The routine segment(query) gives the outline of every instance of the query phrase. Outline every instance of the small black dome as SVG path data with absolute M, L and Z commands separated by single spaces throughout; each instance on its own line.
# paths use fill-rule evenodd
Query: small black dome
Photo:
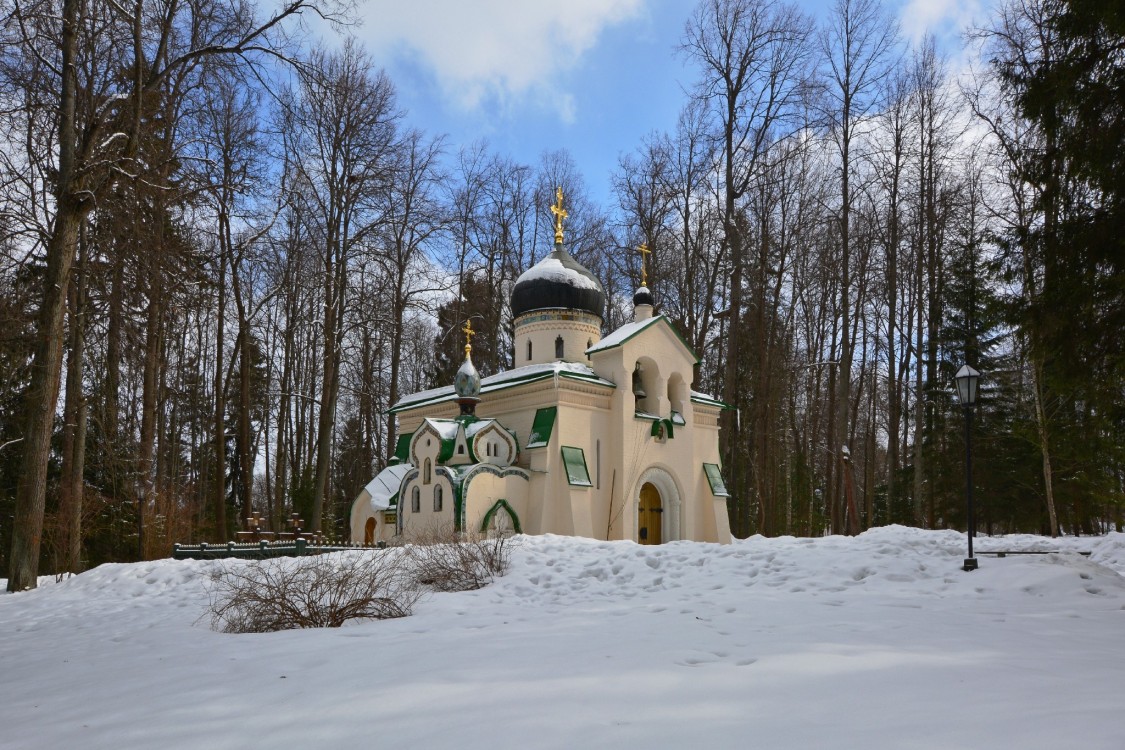
M 511 294 L 511 310 L 514 318 L 534 310 L 562 308 L 586 312 L 603 318 L 606 300 L 604 291 L 598 279 L 587 269 L 575 260 L 562 246 L 557 244 L 553 252 L 518 278 Z
M 645 286 L 641 286 L 637 290 L 633 298 L 634 306 L 646 305 L 653 306 L 654 303 L 652 295 L 649 289 Z

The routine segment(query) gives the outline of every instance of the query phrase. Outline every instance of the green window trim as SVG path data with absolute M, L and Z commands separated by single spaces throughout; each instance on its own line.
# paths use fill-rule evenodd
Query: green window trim
M 561 452 L 568 483 L 573 486 L 591 487 L 592 485 L 584 455 L 584 451 L 580 448 L 568 446 L 561 446 Z
M 546 447 L 550 440 L 557 414 L 557 406 L 552 406 L 539 409 L 536 411 L 530 436 L 528 441 L 527 448 L 533 448 Z
M 518 516 L 506 499 L 499 499 L 487 512 L 483 517 L 480 529 L 480 533 L 487 533 L 490 523 L 498 510 L 503 509 L 508 515 L 512 522 L 514 534 L 523 534 Z
M 713 495 L 717 497 L 731 497 L 726 487 L 720 471 L 720 467 L 716 464 L 704 463 L 703 467 Z
M 674 422 L 670 419 L 657 419 L 653 421 L 650 431 L 651 437 L 661 437 L 661 432 L 666 433 L 666 439 L 674 439 Z

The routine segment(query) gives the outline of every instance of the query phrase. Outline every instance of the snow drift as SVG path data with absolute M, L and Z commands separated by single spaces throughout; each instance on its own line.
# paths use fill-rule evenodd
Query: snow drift
M 0 596 L 0 748 L 255 748 L 275 745 L 442 748 L 706 747 L 711 748 L 1122 748 L 1125 744 L 1121 691 L 1125 669 L 1125 535 L 1055 540 L 1026 536 L 978 539 L 977 549 L 1057 549 L 1063 554 L 982 558 L 979 571 L 963 573 L 964 534 L 889 527 L 855 537 L 750 539 L 725 547 L 679 541 L 659 547 L 548 536 L 519 538 L 510 574 L 480 591 L 429 596 L 408 619 L 358 623 L 339 629 L 228 636 L 208 629 L 205 582 L 211 562 L 165 560 L 103 567 L 31 592 Z

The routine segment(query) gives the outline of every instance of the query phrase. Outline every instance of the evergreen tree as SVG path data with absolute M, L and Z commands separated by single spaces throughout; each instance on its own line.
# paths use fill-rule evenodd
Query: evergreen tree
M 504 367 L 506 358 L 498 350 L 498 345 L 504 338 L 499 330 L 501 301 L 495 289 L 488 284 L 482 273 L 470 273 L 465 277 L 463 285 L 463 298 L 459 307 L 453 299 L 438 308 L 438 334 L 434 339 L 435 355 L 432 369 L 429 374 L 430 386 L 436 388 L 452 384 L 456 373 L 464 359 L 465 337 L 461 331 L 466 321 L 470 321 L 477 335 L 473 338 L 472 358 L 475 366 L 482 377 L 494 374 Z

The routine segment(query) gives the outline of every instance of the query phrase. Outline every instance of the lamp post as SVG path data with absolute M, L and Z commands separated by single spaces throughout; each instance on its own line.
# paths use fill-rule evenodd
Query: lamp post
M 973 501 L 971 435 L 971 428 L 973 409 L 976 403 L 980 373 L 966 364 L 960 368 L 955 377 L 955 381 L 959 400 L 965 415 L 966 474 L 968 555 L 963 564 L 963 570 L 968 571 L 976 570 L 978 566 L 973 551 L 973 541 L 975 534 L 975 519 Z

